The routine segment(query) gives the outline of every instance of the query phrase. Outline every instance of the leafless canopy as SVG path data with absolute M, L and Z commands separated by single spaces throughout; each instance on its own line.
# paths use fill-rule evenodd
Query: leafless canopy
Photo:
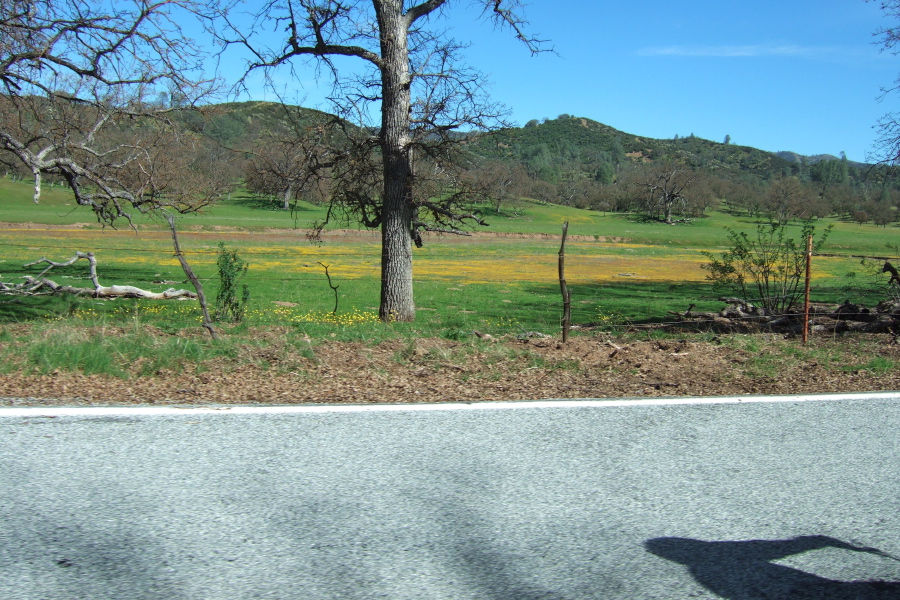
M 674 214 L 685 207 L 689 200 L 687 195 L 697 176 L 696 172 L 685 165 L 674 162 L 666 162 L 647 170 L 643 175 L 638 184 L 644 195 L 645 203 L 645 213 L 653 215 L 660 215 L 665 223 L 672 223 Z
M 900 165 L 900 115 L 895 111 L 890 111 L 877 124 L 879 136 L 875 143 L 875 148 L 872 158 L 876 161 L 892 165 Z M 875 33 L 878 39 L 878 43 L 884 51 L 894 54 L 900 53 L 900 0 L 879 0 L 884 15 L 892 21 L 892 25 L 878 29 Z M 891 85 L 882 89 L 883 94 L 882 98 L 888 97 L 892 93 L 900 90 L 900 76 Z
M 236 3 L 217 21 L 216 34 L 226 50 L 238 48 L 247 58 L 244 78 L 237 85 L 241 90 L 250 76 L 262 71 L 275 88 L 274 69 L 288 70 L 297 80 L 303 67 L 313 70 L 331 89 L 329 96 L 333 112 L 356 126 L 331 135 L 333 142 L 341 141 L 327 164 L 329 178 L 333 180 L 332 200 L 346 215 L 370 227 L 380 227 L 383 221 L 384 158 L 397 151 L 409 156 L 411 169 L 408 191 L 415 209 L 410 234 L 417 241 L 421 230 L 461 233 L 464 222 L 478 219 L 460 208 L 468 196 L 457 168 L 465 156 L 464 147 L 471 131 L 488 131 L 507 125 L 505 108 L 488 100 L 484 74 L 459 62 L 466 45 L 448 36 L 438 25 L 441 12 L 457 2 L 450 0 L 403 1 L 399 0 L 280 0 L 266 2 L 261 9 Z M 534 52 L 541 50 L 541 41 L 526 34 L 519 0 L 483 1 L 483 16 L 507 27 Z M 398 9 L 403 45 L 408 50 L 407 61 L 398 70 L 384 44 L 387 34 L 388 14 Z M 409 121 L 396 144 L 390 139 L 392 123 L 384 121 L 395 103 L 398 88 L 409 94 L 405 111 Z M 346 57 L 361 59 L 355 68 L 347 66 Z
M 91 207 L 102 222 L 111 223 L 121 217 L 130 218 L 129 209 L 148 210 L 164 205 L 182 211 L 193 207 L 189 194 L 162 193 L 152 173 L 161 169 L 163 155 L 171 159 L 173 146 L 183 144 L 166 125 L 165 112 L 192 103 L 209 91 L 210 85 L 199 84 L 198 48 L 183 35 L 178 22 L 197 8 L 190 0 L 97 2 L 92 0 L 0 0 L 0 160 L 34 178 L 34 201 L 39 201 L 43 177 L 59 178 L 73 191 L 78 204 Z M 153 118 L 154 124 L 136 128 L 137 121 Z M 168 151 L 153 156 L 154 150 L 168 146 Z M 164 94 L 174 102 L 157 100 Z
M 342 123 L 332 116 L 319 113 L 303 114 L 302 108 L 283 106 L 283 128 L 262 131 L 260 140 L 254 147 L 242 149 L 248 158 L 244 168 L 244 185 L 257 194 L 279 198 L 285 210 L 296 206 L 296 201 L 302 197 L 322 205 L 330 194 L 331 171 L 335 163 L 335 156 L 344 150 L 335 144 L 344 139 Z

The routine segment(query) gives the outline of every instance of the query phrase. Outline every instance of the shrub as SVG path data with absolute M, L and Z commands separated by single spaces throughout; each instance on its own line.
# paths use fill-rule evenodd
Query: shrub
M 799 242 L 788 236 L 788 226 L 782 223 L 758 224 L 755 239 L 744 232 L 737 232 L 727 227 L 730 248 L 717 259 L 711 252 L 703 252 L 711 261 L 701 266 L 710 273 L 705 277 L 717 286 L 734 289 L 744 300 L 758 302 L 770 313 L 782 313 L 791 309 L 800 297 L 799 284 L 805 272 L 806 239 L 810 236 L 814 236 L 815 228 L 811 221 L 804 221 Z M 817 240 L 813 237 L 813 252 L 818 251 L 828 237 L 832 226 L 828 226 Z
M 241 281 L 246 274 L 249 266 L 238 255 L 236 250 L 226 250 L 224 244 L 220 241 L 217 263 L 220 287 L 216 300 L 216 305 L 213 319 L 218 322 L 227 322 L 240 323 L 243 318 L 246 305 L 249 299 L 250 293 L 247 284 L 241 285 Z M 238 298 L 238 292 L 239 284 L 241 288 L 240 298 Z

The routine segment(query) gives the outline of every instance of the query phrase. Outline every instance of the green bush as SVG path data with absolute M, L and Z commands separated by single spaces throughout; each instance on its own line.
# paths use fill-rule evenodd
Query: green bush
M 214 320 L 218 322 L 225 322 L 240 323 L 244 317 L 245 308 L 250 296 L 248 285 L 241 283 L 248 270 L 249 265 L 239 257 L 236 250 L 226 250 L 224 243 L 220 241 L 217 261 L 218 273 L 220 281 L 220 288 L 216 298 Z M 241 287 L 240 297 L 238 297 L 238 287 Z

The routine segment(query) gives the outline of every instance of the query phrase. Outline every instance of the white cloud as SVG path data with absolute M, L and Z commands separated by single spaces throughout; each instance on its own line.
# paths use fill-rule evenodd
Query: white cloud
M 641 56 L 675 56 L 698 57 L 756 57 L 783 56 L 804 57 L 809 58 L 842 53 L 840 49 L 829 47 L 812 47 L 793 45 L 759 44 L 755 45 L 713 46 L 698 46 L 682 45 L 658 47 L 648 47 L 637 50 L 637 54 Z

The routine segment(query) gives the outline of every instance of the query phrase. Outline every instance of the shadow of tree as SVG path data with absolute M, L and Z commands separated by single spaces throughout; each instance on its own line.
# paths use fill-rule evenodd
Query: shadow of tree
M 0 324 L 6 324 L 19 323 L 44 319 L 51 316 L 70 314 L 77 305 L 78 300 L 70 296 L 6 297 L 0 296 Z
M 644 543 L 645 548 L 654 555 L 687 566 L 694 579 L 713 593 L 730 600 L 892 600 L 900 598 L 900 582 L 872 581 L 836 581 L 772 562 L 790 556 L 817 549 L 830 548 L 861 552 L 897 559 L 875 548 L 861 547 L 831 537 L 818 535 L 781 540 L 710 541 L 683 538 L 653 538 Z

